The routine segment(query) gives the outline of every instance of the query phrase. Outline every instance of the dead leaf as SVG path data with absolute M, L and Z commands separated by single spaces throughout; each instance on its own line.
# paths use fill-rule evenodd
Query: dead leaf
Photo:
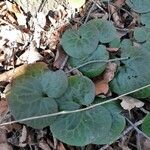
M 17 59 L 16 64 L 17 65 L 24 63 L 29 63 L 27 64 L 35 63 L 35 62 L 43 59 L 43 56 L 38 52 L 36 46 L 35 48 L 35 43 L 32 41 L 30 44 L 29 49 L 28 49 Z
M 109 83 L 114 77 L 115 71 L 116 73 L 117 65 L 114 63 L 109 62 L 107 65 L 107 66 L 102 78 L 98 79 L 94 81 L 96 91 L 96 95 L 102 94 L 106 94 L 105 95 L 109 92 Z
M 109 62 L 106 67 L 106 69 L 103 76 L 105 81 L 110 82 L 114 77 L 115 73 L 117 69 L 117 64 L 115 63 Z
M 21 147 L 25 147 L 27 145 L 26 141 L 27 137 L 27 130 L 26 126 L 23 126 L 22 131 L 21 137 L 19 137 L 19 146 Z
M 1 97 L 0 104 L 0 116 L 4 115 L 7 111 L 8 109 L 8 103 L 6 99 L 2 98 Z
M 60 142 L 57 146 L 57 150 L 66 150 L 66 149 L 62 143 Z
M 51 150 L 50 146 L 46 143 L 44 139 L 41 139 L 39 143 L 39 147 L 44 150 Z
M 118 48 L 116 48 L 108 47 L 105 49 L 110 52 L 116 52 L 120 49 Z
M 117 27 L 122 28 L 124 28 L 124 24 L 123 24 L 121 19 L 121 15 L 119 15 L 119 13 L 117 11 L 117 7 L 113 6 L 114 5 L 109 4 L 109 8 L 112 15 L 112 17 L 114 21 L 114 23 L 115 23 Z
M 60 45 L 59 45 L 57 49 L 55 60 L 53 64 L 53 66 L 59 69 L 60 69 L 62 65 L 65 60 L 66 56 L 66 54 Z
M 108 82 L 104 81 L 106 80 L 100 80 L 102 81 L 96 80 L 98 81 L 94 82 L 95 86 L 96 95 L 103 94 L 107 95 L 106 94 L 108 93 L 109 89 Z
M 136 108 L 134 107 L 140 108 L 144 106 L 144 103 L 139 100 L 129 96 L 124 96 L 120 98 L 122 100 L 121 105 L 124 109 L 129 111 L 134 108 Z

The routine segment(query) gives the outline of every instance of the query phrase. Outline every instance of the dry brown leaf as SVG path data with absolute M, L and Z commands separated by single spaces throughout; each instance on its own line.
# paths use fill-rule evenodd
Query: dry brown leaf
M 22 131 L 21 137 L 19 137 L 19 146 L 21 147 L 25 147 L 27 145 L 26 141 L 27 137 L 27 130 L 26 126 L 23 126 Z
M 95 87 L 96 95 L 103 94 L 107 95 L 106 94 L 108 93 L 109 89 L 108 82 L 104 81 L 106 80 L 100 80 L 102 81 L 97 80 L 94 84 L 95 84 Z
M 66 150 L 66 149 L 62 143 L 59 143 L 57 146 L 57 150 Z
M 41 68 L 43 68 L 43 70 L 46 69 L 48 69 L 47 64 L 43 62 L 36 62 L 38 63 L 27 65 L 29 64 L 25 64 L 16 68 L 12 70 L 10 70 L 1 74 L 0 75 L 0 82 L 3 81 L 7 81 L 7 82 L 12 80 L 22 75 L 29 69 L 35 66 Z
M 121 105 L 125 110 L 129 110 L 129 111 L 134 108 L 136 108 L 134 107 L 140 108 L 144 106 L 144 103 L 139 100 L 129 96 L 124 96 L 120 98 L 122 100 Z
M 116 48 L 108 47 L 105 49 L 110 52 L 116 52 L 120 49 L 118 48 Z
M 8 109 L 8 103 L 6 99 L 2 98 L 1 97 L 0 104 L 0 116 L 4 115 L 7 111 Z
M 114 77 L 115 73 L 117 69 L 117 65 L 118 64 L 114 63 L 109 62 L 106 67 L 106 69 L 104 73 L 103 77 L 105 81 L 110 82 Z
M 116 0 L 115 3 L 118 7 L 121 7 L 125 2 L 125 0 Z
M 44 141 L 46 140 L 41 139 L 39 143 L 39 147 L 44 150 L 51 150 L 50 146 Z
M 94 82 L 96 91 L 96 95 L 102 94 L 106 94 L 105 95 L 109 92 L 109 84 L 108 84 L 114 77 L 115 71 L 116 73 L 117 65 L 114 63 L 109 62 L 107 65 L 107 66 L 102 78 L 98 79 L 95 81 Z
M 124 28 L 124 24 L 122 22 L 121 17 L 117 11 L 117 8 L 114 6 L 110 4 L 109 3 L 109 8 L 112 15 L 112 17 L 114 21 L 114 23 L 115 23 L 117 27 L 122 28 Z
M 66 54 L 62 48 L 61 46 L 58 46 L 56 54 L 55 60 L 53 64 L 53 66 L 59 69 L 60 69 L 62 65 L 65 60 L 66 56 Z

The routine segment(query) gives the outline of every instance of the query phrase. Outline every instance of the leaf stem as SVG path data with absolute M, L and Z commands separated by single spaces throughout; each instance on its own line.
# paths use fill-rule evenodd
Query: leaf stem
M 70 70 L 65 73 L 70 73 L 75 70 L 90 64 L 95 63 L 106 63 L 116 61 L 126 60 L 130 58 L 128 57 L 124 57 L 122 58 L 118 58 L 107 60 L 95 60 L 89 61 L 76 67 L 71 69 L 72 70 Z
M 145 88 L 150 87 L 150 84 L 147 85 L 142 87 L 126 93 L 119 96 L 115 98 L 110 99 L 106 101 L 100 103 L 94 104 L 85 108 L 81 109 L 74 110 L 70 111 L 63 111 L 55 113 L 42 115 L 40 116 L 31 117 L 23 119 L 13 121 L 0 124 L 0 126 L 3 126 L 15 123 L 20 122 L 28 121 L 42 118 L 51 117 L 57 116 L 59 115 L 72 114 L 74 113 L 86 111 L 94 108 L 107 103 L 115 101 L 119 99 L 124 96 L 128 95 L 141 90 Z

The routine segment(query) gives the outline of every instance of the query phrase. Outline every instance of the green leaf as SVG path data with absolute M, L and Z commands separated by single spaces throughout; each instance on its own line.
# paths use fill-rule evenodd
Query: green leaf
M 103 107 L 104 107 L 110 112 L 112 119 L 112 124 L 110 129 L 106 136 L 102 138 L 100 137 L 99 139 L 99 137 L 92 143 L 97 144 L 110 144 L 114 142 L 121 134 L 121 133 L 125 127 L 125 118 L 119 114 L 122 110 L 122 109 L 118 101 L 114 101 L 116 102 L 112 102 L 104 104 Z M 100 101 L 102 102 L 100 98 L 95 99 L 100 102 Z
M 90 110 L 85 111 L 67 115 L 63 115 L 57 118 L 57 119 L 51 126 L 51 130 L 53 134 L 54 137 L 59 139 L 61 141 L 70 145 L 80 146 L 84 146 L 88 144 L 93 142 L 97 137 L 101 137 L 101 138 L 105 137 L 110 129 L 112 123 L 112 119 L 110 114 L 108 110 L 101 106 L 99 106 Z
M 122 61 L 122 64 L 118 69 L 117 73 L 115 77 L 111 83 L 111 87 L 112 91 L 118 94 L 123 94 L 129 92 L 147 85 L 150 83 L 150 71 L 149 67 L 150 61 L 149 62 L 150 55 L 149 51 L 143 50 L 139 50 L 138 48 L 134 47 L 129 47 L 124 50 L 123 48 L 122 51 L 121 57 L 129 57 L 129 59 L 124 61 Z M 138 98 L 142 97 L 143 98 L 150 97 L 150 87 L 145 94 L 144 97 L 142 93 L 141 96 L 139 92 L 138 97 Z
M 61 96 L 67 89 L 68 85 L 68 79 L 64 71 L 60 70 L 54 72 L 52 71 L 48 71 L 42 74 L 41 81 L 42 87 L 44 92 L 50 97 L 57 98 Z
M 36 76 L 25 76 L 21 78 L 17 78 L 14 83 L 11 90 L 7 96 L 10 105 L 10 109 L 15 116 L 17 120 L 40 115 L 44 115 L 50 113 L 56 112 L 58 111 L 57 104 L 53 98 L 55 98 L 61 96 L 67 89 L 68 83 L 68 79 L 64 72 L 62 71 L 55 71 L 57 72 L 50 71 L 46 71 L 41 74 L 37 74 Z M 44 119 L 39 119 L 32 121 L 27 121 L 26 123 L 31 126 L 36 128 L 40 128 L 49 125 L 53 119 L 49 118 L 42 118 Z
M 150 13 L 144 13 L 146 14 L 141 14 L 140 19 L 142 24 L 146 26 L 144 27 L 148 27 L 149 29 L 150 25 Z
M 70 56 L 69 63 L 70 63 L 72 67 L 76 67 L 81 65 L 90 61 L 99 60 L 107 60 L 109 59 L 109 55 L 107 51 L 106 50 L 105 46 L 101 45 L 99 45 L 95 51 L 93 53 L 86 57 L 79 59 L 71 57 Z M 104 70 L 106 66 L 106 62 L 100 62 L 98 63 L 92 63 L 78 69 L 83 73 L 83 74 L 89 77 L 94 77 L 100 75 Z
M 75 30 L 71 29 L 66 31 L 65 32 L 62 37 L 61 42 L 63 48 L 68 55 L 77 58 L 81 58 L 86 56 L 92 53 L 96 48 L 98 44 L 98 32 L 95 26 L 91 24 L 87 23 L 88 24 L 83 25 L 78 29 L 80 30 Z
M 116 38 L 117 38 L 117 33 L 115 28 L 111 21 L 109 21 L 101 19 L 94 19 L 90 21 L 89 24 L 92 24 L 96 26 L 99 31 L 99 41 L 103 43 L 108 43 Z
M 127 0 L 125 1 L 128 6 L 132 8 L 130 9 L 132 9 L 137 12 L 140 13 L 146 13 L 150 11 L 150 1 L 148 0 Z
M 28 103 L 21 103 L 21 102 L 14 99 L 9 99 L 9 102 L 10 110 L 14 116 L 16 120 L 24 119 L 30 117 L 34 117 L 38 116 L 43 115 L 54 113 L 58 111 L 57 104 L 54 99 L 47 97 L 43 97 L 41 95 L 37 101 L 32 101 L 32 98 L 28 99 Z M 34 128 L 38 128 L 39 129 L 50 125 L 55 119 L 55 117 L 47 117 L 45 118 L 37 119 L 29 121 L 25 121 L 22 123 L 28 124 L 26 125 L 30 126 Z
M 95 87 L 93 82 L 88 78 L 84 76 L 77 75 L 69 77 L 69 83 L 67 91 L 65 92 L 63 96 L 57 99 L 57 101 L 61 109 L 66 109 L 67 111 L 69 106 L 65 105 L 70 103 L 72 108 L 75 109 L 79 108 L 82 105 L 86 105 L 86 106 L 90 104 L 94 101 L 95 93 Z M 66 102 L 63 105 L 63 103 L 65 100 Z
M 121 45 L 120 38 L 116 38 L 110 42 L 110 47 L 115 48 L 120 48 Z
M 137 27 L 139 28 L 135 28 L 134 33 L 134 37 L 137 41 L 138 42 L 143 42 L 148 40 L 149 42 L 150 40 L 150 29 L 149 28 L 141 27 Z
M 122 116 L 116 113 L 112 113 L 111 116 L 112 114 L 112 124 L 110 129 L 108 133 L 105 137 L 101 139 L 102 138 L 98 138 L 92 143 L 97 144 L 110 144 L 117 140 L 121 134 L 123 130 L 125 127 L 125 118 Z
M 150 137 L 150 114 L 147 114 L 145 118 L 144 117 L 144 121 L 142 125 L 142 131 Z

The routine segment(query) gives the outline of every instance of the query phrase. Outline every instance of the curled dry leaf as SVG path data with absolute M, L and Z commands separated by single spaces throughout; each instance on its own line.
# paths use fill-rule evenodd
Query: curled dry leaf
M 40 54 L 37 50 L 36 46 L 35 48 L 35 43 L 32 41 L 30 45 L 29 49 L 26 50 L 17 60 L 16 64 L 18 65 L 22 63 L 29 63 L 27 64 L 35 63 L 35 62 L 43 59 L 43 56 L 41 55 Z
M 60 69 L 65 60 L 66 56 L 67 56 L 65 52 L 64 51 L 61 46 L 58 46 L 56 54 L 55 60 L 53 64 L 53 66 L 59 69 Z
M 22 131 L 21 137 L 19 137 L 19 146 L 21 147 L 25 147 L 27 145 L 26 141 L 27 137 L 27 130 L 26 126 L 23 126 Z
M 114 63 L 109 62 L 107 65 L 106 69 L 103 75 L 103 78 L 99 79 L 98 79 L 94 82 L 96 91 L 96 95 L 103 94 L 107 94 L 109 90 L 109 86 L 108 84 L 114 77 L 115 71 L 116 73 L 117 65 Z
M 122 100 L 121 105 L 125 110 L 129 110 L 129 111 L 134 108 L 136 108 L 134 107 L 140 108 L 144 106 L 144 103 L 139 100 L 129 96 L 124 96 L 120 98 Z

